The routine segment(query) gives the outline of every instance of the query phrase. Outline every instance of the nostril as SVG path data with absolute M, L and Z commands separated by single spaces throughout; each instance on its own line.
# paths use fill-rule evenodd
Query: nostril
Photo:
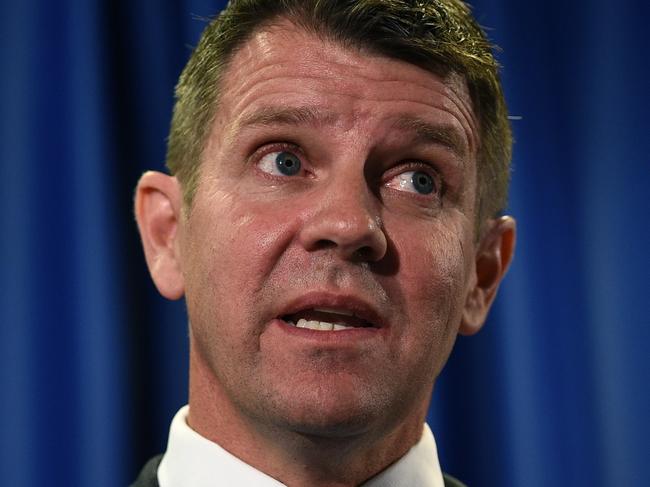
M 373 249 L 369 246 L 364 246 L 354 251 L 354 257 L 360 260 L 364 261 L 369 260 L 373 260 L 375 253 Z
M 329 210 L 319 212 L 304 222 L 300 230 L 299 237 L 301 245 L 308 251 L 320 251 L 333 252 L 345 259 L 351 259 L 359 261 L 375 261 L 381 259 L 386 251 L 386 236 L 379 220 L 372 219 L 366 211 L 337 211 Z
M 325 239 L 322 239 L 315 242 L 313 250 L 319 250 L 332 249 L 336 247 L 337 247 L 337 245 L 334 241 Z
M 375 249 L 369 245 L 365 245 L 353 250 L 351 249 L 348 250 L 350 256 L 355 260 L 364 261 L 369 260 L 373 260 L 376 253 Z M 341 247 L 341 245 L 331 240 L 326 239 L 323 239 L 316 241 L 311 250 L 333 250 Z

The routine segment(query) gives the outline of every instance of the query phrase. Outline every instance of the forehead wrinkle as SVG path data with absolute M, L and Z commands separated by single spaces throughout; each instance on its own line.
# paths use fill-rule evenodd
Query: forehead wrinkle
M 405 101 L 426 104 L 426 96 L 417 91 L 422 89 L 430 91 L 436 87 L 446 95 L 447 100 L 435 103 L 432 107 L 447 112 L 456 119 L 467 133 L 462 139 L 464 143 L 458 144 L 450 133 L 445 134 L 423 126 L 407 128 L 420 133 L 420 137 L 451 148 L 455 153 L 461 154 L 461 150 L 474 153 L 479 137 L 476 131 L 476 122 L 463 77 L 454 73 L 443 77 L 412 64 L 371 52 L 366 53 L 365 62 L 369 58 L 376 61 L 386 60 L 388 64 L 369 66 L 357 58 L 364 50 L 351 49 L 330 39 L 323 39 L 290 23 L 291 36 L 285 28 L 279 29 L 277 25 L 267 25 L 247 42 L 244 49 L 235 54 L 225 73 L 222 102 L 229 101 L 226 115 L 221 109 L 222 125 L 230 126 L 226 130 L 232 137 L 246 126 L 295 126 L 307 124 L 320 127 L 333 121 L 330 114 L 317 113 L 313 110 L 290 111 L 264 108 L 257 115 L 253 106 L 260 102 L 260 90 L 267 96 L 266 90 L 268 85 L 295 80 L 314 82 L 319 89 L 319 93 L 301 93 L 315 102 L 318 95 L 325 96 L 329 94 L 347 99 L 353 102 L 392 102 L 393 86 L 406 84 L 412 87 Z M 287 60 L 278 53 L 278 43 L 270 44 L 270 38 L 280 35 L 279 44 L 295 43 L 296 35 L 306 37 L 309 44 L 329 45 L 334 48 L 326 51 L 327 55 L 300 59 L 292 74 L 287 74 L 285 70 Z M 435 80 L 412 76 L 405 80 L 400 74 L 402 70 L 395 70 L 394 61 L 408 65 L 407 70 L 419 71 L 439 78 Z M 366 90 L 368 82 L 381 83 L 385 88 L 371 97 Z M 317 101 L 315 106 L 325 110 Z
M 449 80 L 442 78 L 436 81 L 429 79 L 425 81 L 411 77 L 407 79 L 394 74 L 395 66 L 375 66 L 370 70 L 366 60 L 394 62 L 406 65 L 413 70 L 428 74 L 435 74 L 420 67 L 401 60 L 362 49 L 355 49 L 330 39 L 322 39 L 291 24 L 298 36 L 307 37 L 307 42 L 313 44 L 325 54 L 315 59 L 299 59 L 293 69 L 297 68 L 294 75 L 280 74 L 287 60 L 284 54 L 276 52 L 283 46 L 268 45 L 268 37 L 279 34 L 285 43 L 291 42 L 292 47 L 296 42 L 295 37 L 289 37 L 285 30 L 276 31 L 275 26 L 268 26 L 247 42 L 246 49 L 237 52 L 227 69 L 224 78 L 224 92 L 233 89 L 232 95 L 236 98 L 249 91 L 252 86 L 261 87 L 267 83 L 285 79 L 289 80 L 299 78 L 304 80 L 343 83 L 358 90 L 360 98 L 364 96 L 367 82 L 377 82 L 388 85 L 385 91 L 389 98 L 394 84 L 400 85 L 406 81 L 415 88 L 430 90 L 434 84 L 449 89 Z M 259 36 L 264 35 L 266 42 L 260 42 Z M 231 72 L 244 71 L 233 76 Z M 355 77 L 360 79 L 355 82 L 350 80 Z M 329 45 L 334 49 L 322 49 Z M 342 74 L 347 70 L 354 74 Z M 262 53 L 255 52 L 257 47 Z M 365 56 L 360 61 L 359 56 Z
M 450 93 L 447 97 L 463 116 L 467 123 L 469 129 L 468 134 L 470 138 L 469 142 L 472 149 L 477 151 L 481 143 L 480 138 L 479 124 L 467 86 L 466 81 L 459 75 L 452 73 L 449 79 L 448 89 Z M 451 93 L 455 96 L 450 96 Z
M 441 145 L 449 149 L 457 155 L 463 160 L 467 153 L 467 144 L 464 137 L 460 134 L 456 128 L 450 125 L 442 124 L 432 124 L 420 118 L 404 114 L 399 116 L 392 126 L 394 128 L 405 131 L 415 133 L 415 142 L 436 145 Z

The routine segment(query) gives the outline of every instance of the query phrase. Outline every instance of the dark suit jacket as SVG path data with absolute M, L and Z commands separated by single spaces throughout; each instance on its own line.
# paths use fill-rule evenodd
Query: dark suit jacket
M 129 487 L 159 487 L 157 479 L 157 472 L 158 466 L 162 458 L 162 454 L 149 460 L 134 483 Z M 467 487 L 456 479 L 445 474 L 444 475 L 444 483 L 445 487 Z M 404 486 L 407 487 L 418 487 L 416 486 Z

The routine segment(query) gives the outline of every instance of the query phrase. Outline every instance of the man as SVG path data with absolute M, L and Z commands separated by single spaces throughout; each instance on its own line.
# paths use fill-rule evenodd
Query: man
M 147 465 L 134 485 L 167 487 L 221 485 L 300 486 L 436 486 L 460 484 L 441 473 L 433 437 L 424 422 L 434 382 L 451 352 L 457 333 L 472 334 L 480 329 L 514 252 L 514 219 L 498 216 L 506 200 L 511 143 L 507 114 L 490 46 L 465 5 L 458 1 L 362 0 L 235 0 L 207 29 L 180 79 L 169 141 L 168 163 L 172 176 L 150 171 L 141 177 L 136 193 L 136 214 L 149 269 L 159 292 L 168 299 L 186 298 L 190 328 L 190 403 L 173 419 L 167 452 Z

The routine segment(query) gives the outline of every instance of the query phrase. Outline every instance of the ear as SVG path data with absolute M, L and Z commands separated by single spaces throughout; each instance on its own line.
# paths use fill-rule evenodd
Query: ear
M 180 255 L 178 243 L 178 226 L 181 216 L 182 194 L 179 182 L 176 178 L 159 172 L 150 171 L 143 174 L 138 183 L 135 196 L 135 214 L 143 246 L 147 264 L 152 278 L 159 292 L 165 297 L 172 300 L 180 299 L 184 294 L 184 281 L 180 264 Z
M 470 285 L 459 331 L 463 335 L 472 335 L 478 332 L 483 325 L 491 305 L 495 297 L 500 283 L 506 273 L 513 258 L 516 236 L 516 221 L 511 217 L 505 216 L 491 221 L 485 230 L 477 251 L 475 263 L 475 273 Z

